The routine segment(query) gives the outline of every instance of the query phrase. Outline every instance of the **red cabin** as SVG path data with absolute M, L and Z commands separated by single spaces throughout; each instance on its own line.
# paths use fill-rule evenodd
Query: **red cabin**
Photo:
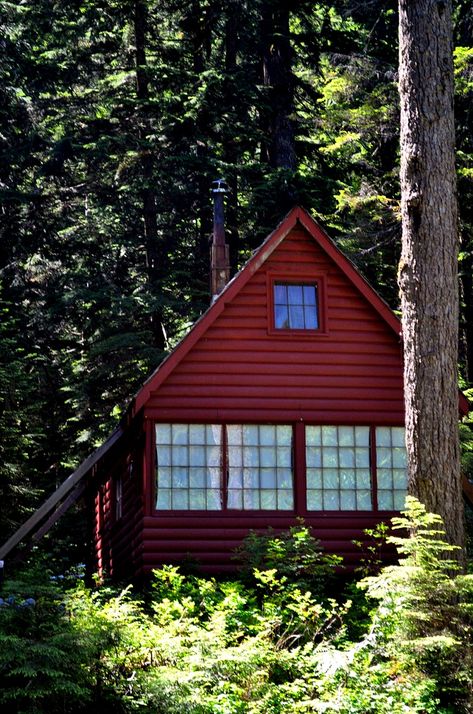
M 406 468 L 400 323 L 393 313 L 312 218 L 302 208 L 294 208 L 235 277 L 223 289 L 206 312 L 140 390 L 129 409 L 127 421 L 93 467 L 101 484 L 95 496 L 95 545 L 98 568 L 115 577 L 135 578 L 165 563 L 197 562 L 205 572 L 224 572 L 236 568 L 231 555 L 250 529 L 287 528 L 302 517 L 327 551 L 342 554 L 347 565 L 353 565 L 360 555 L 352 540 L 363 539 L 363 531 L 388 518 L 403 505 L 406 487 Z

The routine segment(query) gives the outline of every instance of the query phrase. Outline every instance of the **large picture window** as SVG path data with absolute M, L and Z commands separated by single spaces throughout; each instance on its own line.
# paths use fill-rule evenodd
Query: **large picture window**
M 403 507 L 407 485 L 405 434 L 404 427 L 378 427 L 371 429 L 367 426 L 306 426 L 306 475 L 307 489 L 306 496 L 307 510 L 314 511 L 361 510 L 369 511 L 374 509 L 374 484 L 376 484 L 376 502 L 377 510 L 399 510 Z
M 378 508 L 382 510 L 399 510 L 403 508 L 407 487 L 407 458 L 405 446 L 405 431 L 403 427 L 376 427 L 377 488 Z
M 231 425 L 227 427 L 228 445 L 228 508 L 251 510 L 292 510 L 294 506 L 292 476 L 292 430 L 291 426 L 273 425 Z
M 308 510 L 372 510 L 372 500 L 370 461 L 370 429 L 366 426 L 307 426 L 306 431 L 306 448 L 307 506 Z
M 407 484 L 404 428 L 397 426 L 369 426 L 311 425 L 296 427 L 291 425 L 253 424 L 208 425 L 202 424 L 156 424 L 156 509 L 167 511 L 294 511 L 296 499 L 303 516 L 305 502 L 305 511 L 384 511 L 399 510 L 403 507 Z M 294 452 L 294 428 L 299 429 L 297 442 L 299 451 Z M 302 489 L 305 482 L 305 492 L 296 491 L 295 474 L 297 474 L 297 488 Z
M 222 425 L 156 424 L 157 505 L 157 509 L 170 510 L 218 510 L 222 509 L 221 469 Z
M 161 510 L 292 510 L 294 506 L 292 458 L 292 427 L 288 425 L 210 425 L 156 424 L 156 460 L 157 482 L 156 509 Z

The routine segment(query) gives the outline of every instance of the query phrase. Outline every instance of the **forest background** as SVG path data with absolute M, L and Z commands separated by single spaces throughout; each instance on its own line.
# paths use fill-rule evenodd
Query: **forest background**
M 307 0 L 69 0 L 24 0 L 0 4 L 0 540 L 5 540 L 35 507 L 108 435 L 134 392 L 209 303 L 209 238 L 212 228 L 211 181 L 223 175 L 229 184 L 226 218 L 234 272 L 295 203 L 303 204 L 322 224 L 394 310 L 398 308 L 396 273 L 401 241 L 399 167 L 397 4 L 394 0 L 338 0 L 314 3 Z M 455 4 L 455 66 L 458 187 L 461 228 L 461 375 L 466 387 L 473 382 L 473 13 L 469 0 Z M 85 520 L 76 513 L 68 516 L 48 547 L 78 562 L 86 554 Z

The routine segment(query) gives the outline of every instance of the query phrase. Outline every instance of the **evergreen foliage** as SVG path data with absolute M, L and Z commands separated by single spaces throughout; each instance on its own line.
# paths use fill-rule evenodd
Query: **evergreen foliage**
M 3 584 L 0 605 L 0 703 L 3 711 L 17 713 L 159 712 L 163 714 L 295 714 L 311 712 L 377 714 L 448 714 L 470 712 L 473 704 L 472 618 L 473 606 L 473 576 L 458 573 L 439 517 L 428 513 L 414 498 L 408 498 L 405 511 L 392 524 L 399 534 L 388 539 L 398 548 L 401 561 L 358 583 L 371 610 L 365 629 L 354 636 L 350 634 L 350 619 L 359 618 L 359 603 L 308 589 L 303 564 L 321 556 L 316 543 L 307 539 L 302 527 L 281 537 L 265 535 L 261 548 L 279 553 L 282 545 L 295 555 L 291 573 L 277 567 L 254 571 L 253 584 L 183 575 L 177 567 L 167 566 L 156 572 L 142 602 L 129 587 L 118 593 L 107 587 L 88 590 L 77 576 L 51 577 L 44 568 L 27 571 L 16 581 Z M 256 550 L 253 536 L 248 545 L 249 552 Z M 322 564 L 319 576 L 326 572 L 326 564 Z
M 208 303 L 208 255 L 211 215 L 209 188 L 213 179 L 224 174 L 231 189 L 227 202 L 227 227 L 233 270 L 237 269 L 294 202 L 300 202 L 328 225 L 331 232 L 393 308 L 397 307 L 396 267 L 400 244 L 398 166 L 397 19 L 394 0 L 276 3 L 271 0 L 219 2 L 215 0 L 128 0 L 124 3 L 82 0 L 66 3 L 26 0 L 19 3 L 0 1 L 0 280 L 2 311 L 2 378 L 11 381 L 0 423 L 0 442 L 5 450 L 1 482 L 10 506 L 0 514 L 0 532 L 6 534 L 109 433 L 132 394 Z M 473 361 L 471 206 L 471 8 L 459 2 L 456 13 L 456 72 L 459 191 L 462 224 L 463 374 L 470 380 Z
M 317 216 L 392 307 L 397 308 L 396 266 L 400 247 L 398 164 L 397 21 L 395 0 L 276 3 L 272 0 L 162 0 L 75 0 L 61 3 L 44 0 L 0 1 L 0 537 L 3 541 L 110 430 L 132 394 L 208 303 L 208 238 L 211 230 L 210 181 L 223 174 L 232 188 L 227 203 L 227 229 L 235 271 L 295 201 Z M 410 500 L 406 514 L 394 525 L 411 534 L 395 541 L 403 558 L 399 564 L 366 581 L 351 602 L 330 599 L 324 585 L 333 578 L 333 566 L 303 525 L 286 534 L 250 538 L 241 554 L 246 564 L 244 583 L 202 580 L 167 567 L 157 573 L 145 605 L 131 591 L 89 590 L 71 580 L 52 580 L 44 567 L 3 586 L 0 604 L 0 706 L 4 712 L 142 712 L 214 714 L 262 714 L 318 712 L 443 714 L 472 711 L 471 614 L 473 589 L 470 576 L 454 573 L 437 519 Z M 457 157 L 461 225 L 462 337 L 461 371 L 467 385 L 473 373 L 472 3 L 456 2 L 455 49 Z M 84 533 L 69 521 L 47 546 L 62 564 L 84 544 Z M 462 426 L 466 472 L 472 473 L 471 430 L 468 423 Z M 270 65 L 268 51 L 280 47 L 285 65 Z M 287 152 L 281 150 L 278 121 L 286 128 Z

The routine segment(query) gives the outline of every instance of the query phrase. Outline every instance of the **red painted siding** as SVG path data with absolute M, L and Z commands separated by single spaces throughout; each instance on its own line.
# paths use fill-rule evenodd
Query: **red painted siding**
M 195 342 L 155 390 L 152 383 L 144 408 L 150 442 L 153 421 L 196 422 L 362 424 L 403 424 L 404 414 L 400 339 L 363 294 L 299 223 L 290 232 Z M 207 572 L 224 572 L 235 568 L 232 552 L 250 529 L 286 528 L 295 523 L 297 514 L 270 513 L 263 515 L 244 511 L 240 515 L 209 512 L 204 514 L 158 513 L 153 512 L 154 476 L 153 456 L 150 452 L 146 495 L 149 500 L 138 547 L 137 573 L 144 573 L 166 562 L 199 562 Z M 310 277 L 323 278 L 320 308 L 323 312 L 324 333 L 279 332 L 271 328 L 271 276 L 307 281 Z M 349 568 L 360 558 L 352 539 L 364 540 L 363 529 L 373 527 L 380 518 L 373 513 L 302 514 L 328 552 L 342 553 Z
M 209 328 L 156 391 L 152 391 L 145 410 L 146 416 L 163 421 L 212 420 L 289 422 L 299 420 L 322 423 L 403 423 L 402 375 L 400 342 L 374 309 L 303 228 L 299 227 L 291 232 Z M 327 334 L 269 333 L 268 283 L 272 272 L 292 278 L 307 274 L 325 275 L 325 293 L 322 298 L 326 315 Z
M 100 492 L 95 503 L 96 519 L 95 538 L 98 567 L 117 578 L 137 577 L 166 562 L 198 561 L 207 572 L 225 572 L 236 569 L 231 553 L 250 529 L 289 528 L 301 514 L 328 551 L 342 554 L 349 568 L 360 558 L 352 539 L 365 540 L 363 529 L 373 527 L 380 518 L 389 519 L 390 513 L 354 512 L 305 512 L 305 471 L 304 424 L 347 425 L 403 425 L 404 417 L 400 333 L 400 324 L 390 310 L 305 211 L 297 207 L 291 211 L 188 334 L 138 392 L 127 413 L 126 439 L 112 465 L 105 460 L 99 471 Z M 294 425 L 295 512 L 155 512 L 154 421 L 210 423 L 286 423 Z M 284 282 L 316 281 L 320 304 L 320 329 L 316 333 L 275 331 L 271 317 L 273 279 Z M 123 516 L 117 521 L 114 517 L 113 479 L 121 472 L 123 480 Z M 129 480 L 126 467 L 131 454 L 139 464 L 140 474 Z M 465 414 L 469 406 L 461 394 L 460 406 Z
M 115 579 L 132 579 L 140 565 L 140 558 L 144 510 L 143 506 L 144 474 L 143 443 L 142 439 L 131 449 L 122 450 L 113 466 L 108 469 L 108 479 L 98 490 L 95 501 L 95 554 L 98 572 L 101 577 L 111 577 Z M 121 515 L 117 518 L 115 483 L 118 478 L 122 481 L 122 504 Z
M 212 514 L 205 516 L 171 516 L 145 517 L 142 546 L 142 559 L 139 574 L 144 574 L 160 566 L 164 562 L 177 564 L 182 563 L 190 564 L 195 563 L 207 573 L 236 571 L 237 563 L 233 555 L 234 551 L 251 529 L 264 531 L 270 524 L 276 531 L 289 528 L 297 522 L 295 517 L 278 515 L 269 517 L 251 515 L 227 516 Z M 363 533 L 364 529 L 374 527 L 380 520 L 374 513 L 354 514 L 349 515 L 340 513 L 328 516 L 322 515 L 305 517 L 305 523 L 312 528 L 313 535 L 320 540 L 326 552 L 339 554 L 343 556 L 345 566 L 348 571 L 359 563 L 361 551 L 359 547 L 353 543 L 354 539 L 369 545 L 371 539 Z

